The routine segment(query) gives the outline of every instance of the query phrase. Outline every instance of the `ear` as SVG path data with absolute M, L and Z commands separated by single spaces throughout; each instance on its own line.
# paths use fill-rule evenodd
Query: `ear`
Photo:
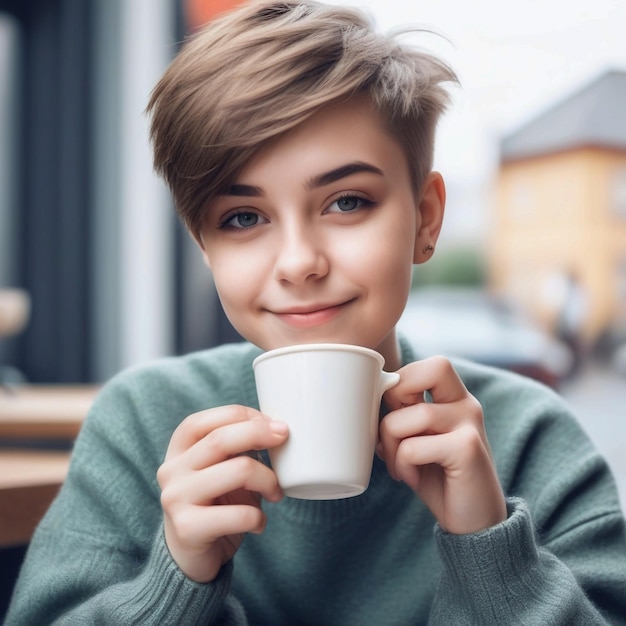
M 442 227 L 445 207 L 446 195 L 445 185 L 441 173 L 432 171 L 426 178 L 419 193 L 416 209 L 418 214 L 413 263 L 418 264 L 424 263 L 431 258 Z

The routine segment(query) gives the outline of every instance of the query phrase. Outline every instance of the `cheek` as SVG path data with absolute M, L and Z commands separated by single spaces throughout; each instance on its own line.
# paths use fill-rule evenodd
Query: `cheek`
M 411 273 L 413 262 L 413 239 L 409 235 L 408 229 L 399 228 L 395 226 L 384 229 L 377 229 L 372 239 L 359 252 L 355 252 L 356 260 L 364 277 L 373 283 L 378 284 L 387 289 L 396 291 L 410 282 Z
M 255 273 L 255 269 L 259 267 L 257 264 L 251 263 L 243 255 L 231 255 L 221 258 L 218 263 L 213 262 L 211 265 L 214 283 L 219 297 L 225 310 L 232 308 L 248 298 L 250 294 L 251 286 L 258 282 L 258 278 Z

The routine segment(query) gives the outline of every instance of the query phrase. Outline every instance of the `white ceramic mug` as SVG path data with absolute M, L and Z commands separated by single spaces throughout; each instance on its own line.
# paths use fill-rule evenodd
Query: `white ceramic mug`
M 379 353 L 363 347 L 341 344 L 304 344 L 272 350 L 257 357 L 253 364 L 260 409 L 268 417 L 286 422 L 289 427 L 289 436 L 285 443 L 269 451 L 272 466 L 286 495 L 291 497 L 316 500 L 345 498 L 362 494 L 369 483 L 377 440 L 380 402 L 384 391 L 397 384 L 400 375 L 383 371 L 384 359 Z

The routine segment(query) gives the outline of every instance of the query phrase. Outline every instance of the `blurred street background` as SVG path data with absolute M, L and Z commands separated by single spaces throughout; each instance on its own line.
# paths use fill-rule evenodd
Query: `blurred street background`
M 591 362 L 585 368 L 578 379 L 567 382 L 562 389 L 563 395 L 573 408 L 582 424 L 598 448 L 604 455 L 612 469 L 618 484 L 622 508 L 626 512 L 626 379 L 616 373 L 615 369 L 605 364 Z

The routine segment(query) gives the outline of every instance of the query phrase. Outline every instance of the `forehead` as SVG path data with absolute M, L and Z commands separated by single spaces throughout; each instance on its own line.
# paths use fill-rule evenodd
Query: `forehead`
M 398 168 L 408 173 L 409 165 L 402 145 L 391 131 L 385 119 L 367 97 L 356 97 L 347 101 L 325 107 L 292 129 L 269 141 L 259 148 L 244 166 L 237 178 L 237 182 L 259 177 L 277 167 L 283 167 L 285 176 L 293 175 L 297 171 L 309 170 L 311 175 L 343 166 L 348 163 L 364 162 L 380 169 Z

